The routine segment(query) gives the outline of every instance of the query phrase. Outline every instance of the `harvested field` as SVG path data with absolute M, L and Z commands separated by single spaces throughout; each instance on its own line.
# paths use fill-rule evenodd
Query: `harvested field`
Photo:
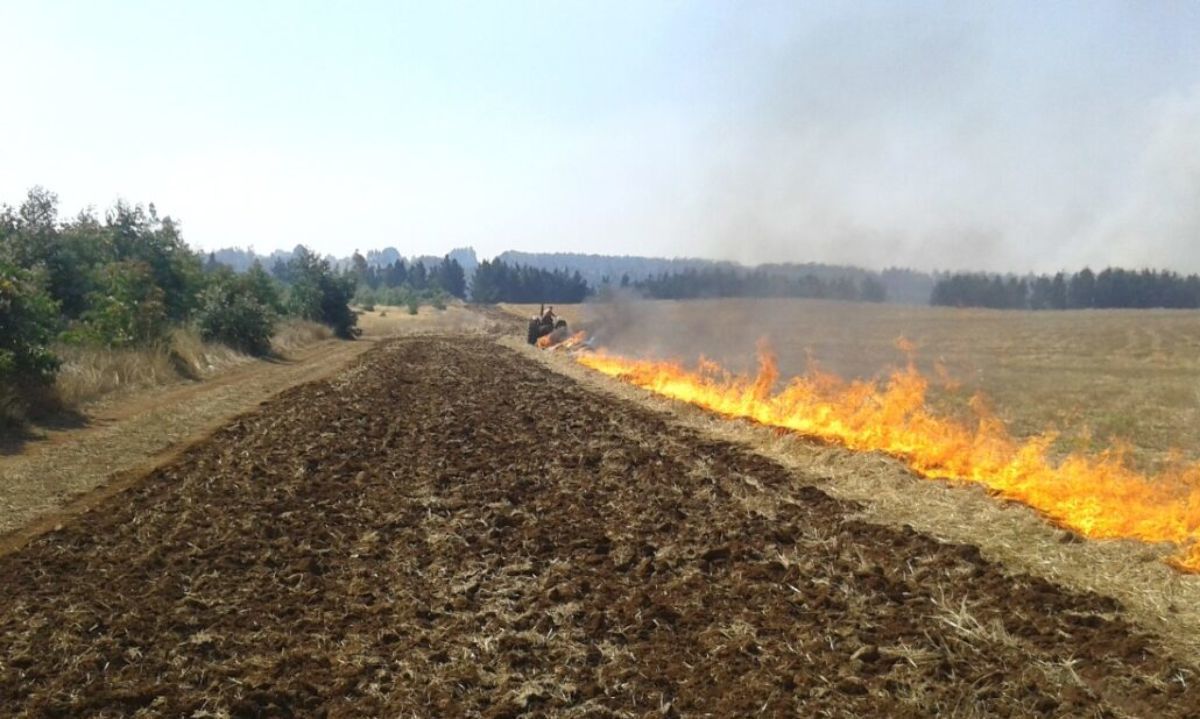
M 654 301 L 555 306 L 572 325 L 596 330 L 600 343 L 621 354 L 676 359 L 692 363 L 702 354 L 740 372 L 754 369 L 756 341 L 765 336 L 777 354 L 783 377 L 805 373 L 810 357 L 823 367 L 844 377 L 870 378 L 907 361 L 895 342 L 901 336 L 913 343 L 918 368 L 932 380 L 931 398 L 938 411 L 970 421 L 969 400 L 976 391 L 985 394 L 988 404 L 1017 437 L 1027 438 L 1052 428 L 1060 433 L 1057 449 L 1097 451 L 1125 441 L 1137 466 L 1150 470 L 1178 453 L 1186 459 L 1200 459 L 1200 312 L 1183 310 L 1004 311 L 790 299 L 726 299 L 718 300 Z M 507 305 L 512 313 L 523 316 L 538 306 Z
M 1155 638 L 1130 625 L 1117 601 L 1006 572 L 969 545 L 944 544 L 911 529 L 882 527 L 855 519 L 856 505 L 833 499 L 775 463 L 733 443 L 706 438 L 659 413 L 592 391 L 485 339 L 428 335 L 384 342 L 335 377 L 289 390 L 220 431 L 138 486 L 0 561 L 0 714 L 16 716 L 746 716 L 1200 716 L 1195 668 L 1172 659 Z

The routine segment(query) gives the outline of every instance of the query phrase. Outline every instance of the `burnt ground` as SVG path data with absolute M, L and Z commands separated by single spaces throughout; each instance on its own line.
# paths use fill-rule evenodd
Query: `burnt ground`
M 1200 716 L 1199 678 L 1131 624 L 1111 598 L 1073 593 L 1034 577 L 1010 575 L 971 546 L 945 544 L 916 532 L 854 520 L 855 506 L 834 500 L 773 463 L 737 445 L 706 439 L 649 410 L 597 394 L 484 339 L 422 337 L 387 342 L 332 379 L 295 387 L 223 429 L 136 487 L 0 560 L 0 715 L 7 716 L 856 716 Z

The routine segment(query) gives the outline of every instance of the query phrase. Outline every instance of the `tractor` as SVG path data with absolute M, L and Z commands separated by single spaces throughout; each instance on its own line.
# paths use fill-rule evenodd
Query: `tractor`
M 569 336 L 568 326 L 566 320 L 560 318 L 555 315 L 551 306 L 548 311 L 543 303 L 541 310 L 537 316 L 530 318 L 528 325 L 527 338 L 528 344 L 537 345 L 539 339 L 551 335 L 564 339 Z M 550 338 L 552 344 L 554 336 Z

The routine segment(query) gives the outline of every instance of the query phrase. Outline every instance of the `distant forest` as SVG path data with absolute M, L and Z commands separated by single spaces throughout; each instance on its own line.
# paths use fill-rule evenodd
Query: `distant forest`
M 1193 309 L 1200 308 L 1200 277 L 1195 274 L 1184 276 L 1168 271 L 1143 270 L 1137 271 L 1109 267 L 1097 274 L 1088 268 L 1073 274 L 1062 273 L 1022 277 L 980 273 L 958 273 L 940 277 L 934 287 L 930 301 L 932 305 L 1037 310 L 1097 308 L 1162 308 Z
M 909 304 L 1018 309 L 1121 308 L 1200 308 L 1200 277 L 1164 271 L 1109 268 L 1097 273 L 1087 269 L 1074 273 L 1017 276 L 988 273 L 946 273 L 897 268 L 874 271 L 854 266 L 813 263 L 776 263 L 747 267 L 737 263 L 693 258 L 658 258 L 567 253 L 533 253 L 509 251 L 481 264 L 472 248 L 457 248 L 444 257 L 404 257 L 395 247 L 345 258 L 325 257 L 332 268 L 359 276 L 359 301 L 404 304 L 405 295 L 381 293 L 381 289 L 401 287 L 423 297 L 422 285 L 479 302 L 575 302 L 622 287 L 653 299 L 683 299 L 707 297 L 802 297 Z M 229 249 L 213 252 L 211 259 L 241 272 L 257 262 L 270 269 L 285 264 L 295 251 L 277 251 L 262 257 L 249 250 Z M 461 270 L 465 286 L 439 272 L 443 264 L 452 260 Z M 399 267 L 416 275 L 396 280 Z
M 778 263 L 747 267 L 734 262 L 687 258 L 661 258 L 563 253 L 534 253 L 507 251 L 486 262 L 478 292 L 474 290 L 476 274 L 482 266 L 472 248 L 456 248 L 444 257 L 407 257 L 393 247 L 356 254 L 374 273 L 394 273 L 398 263 L 411 270 L 422 264 L 429 273 L 447 259 L 455 261 L 465 274 L 468 298 L 481 302 L 567 302 L 622 286 L 654 298 L 730 297 L 819 297 L 927 305 L 936 279 L 932 273 L 893 267 L 879 272 L 852 266 L 811 263 Z M 247 249 L 230 248 L 211 252 L 211 260 L 241 272 L 258 262 L 267 268 L 286 263 L 294 251 L 276 251 L 264 256 Z M 341 258 L 326 256 L 327 263 L 342 272 L 354 271 L 365 279 L 355 256 Z M 390 289 L 403 286 L 420 293 L 419 283 L 403 281 L 390 286 L 385 279 L 381 285 Z M 359 299 L 371 302 L 371 290 L 360 290 Z M 394 294 L 389 301 L 376 291 L 377 302 L 396 304 Z M 544 291 L 545 298 L 534 296 Z
M 534 303 L 580 303 L 590 294 L 591 290 L 578 271 L 572 273 L 565 270 L 549 270 L 508 263 L 498 259 L 480 262 L 473 276 L 471 293 L 473 301 L 486 303 L 505 302 Z
M 621 287 L 631 287 L 645 297 L 657 299 L 729 298 L 736 297 L 778 297 L 811 298 L 883 302 L 886 298 L 886 289 L 881 280 L 871 275 L 864 275 L 858 282 L 845 276 L 826 279 L 810 274 L 793 277 L 759 268 L 749 272 L 720 268 L 707 268 L 657 276 L 634 282 L 622 276 Z
M 259 255 L 251 248 L 223 248 L 210 253 L 212 260 L 237 272 L 245 272 L 257 262 L 265 267 L 273 267 L 280 261 L 285 263 L 296 253 L 304 248 L 298 245 L 291 250 L 276 250 L 266 255 Z M 361 256 L 369 267 L 383 268 L 401 261 L 410 266 L 420 263 L 428 268 L 438 264 L 443 260 L 443 256 L 428 256 L 406 257 L 393 247 L 389 247 L 382 250 L 370 250 Z M 446 257 L 456 261 L 463 268 L 465 275 L 469 278 L 478 263 L 474 250 L 470 248 L 457 248 L 447 253 Z M 327 255 L 324 259 L 335 269 L 344 270 L 351 269 L 355 262 L 354 255 L 342 258 Z
M 783 278 L 794 285 L 810 287 L 814 284 L 839 285 L 845 280 L 857 287 L 881 283 L 885 290 L 884 301 L 903 304 L 928 304 L 936 278 L 932 273 L 902 268 L 891 268 L 877 272 L 854 266 L 813 263 L 776 263 L 747 267 L 737 263 L 693 258 L 656 258 L 568 253 L 531 253 L 510 251 L 500 254 L 496 259 L 537 268 L 578 272 L 591 288 L 601 291 L 604 286 L 660 284 L 661 277 L 694 276 L 711 271 L 720 271 L 745 277 L 758 273 L 774 278 Z M 756 296 L 754 292 L 761 291 L 762 282 L 751 280 L 740 283 L 748 293 L 743 295 L 713 294 L 711 286 L 702 293 L 687 296 Z M 782 296 L 815 296 L 801 293 L 797 288 L 796 293 Z M 674 284 L 681 284 L 683 280 L 670 280 Z
M 421 304 L 430 304 L 437 308 L 445 308 L 444 294 L 465 300 L 467 289 L 465 273 L 459 262 L 448 255 L 426 266 L 425 260 L 418 260 L 410 265 L 400 258 L 385 266 L 371 266 L 363 255 L 355 251 L 345 272 L 355 280 L 354 303 L 366 307 L 378 304 L 407 307 L 410 313 L 415 314 Z M 289 265 L 277 259 L 271 273 L 283 282 L 288 282 Z
M 510 264 L 518 264 L 535 268 L 579 272 L 581 277 L 590 287 L 597 288 L 604 284 L 617 282 L 626 275 L 633 281 L 663 274 L 676 274 L 691 270 L 718 268 L 734 269 L 740 267 L 734 263 L 694 258 L 660 258 L 572 253 L 534 253 L 515 251 L 505 251 L 494 259 Z

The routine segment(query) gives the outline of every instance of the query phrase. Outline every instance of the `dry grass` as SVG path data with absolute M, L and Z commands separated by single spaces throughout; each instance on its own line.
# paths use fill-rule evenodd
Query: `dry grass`
M 459 299 L 448 303 L 445 309 L 440 310 L 428 305 L 422 305 L 416 315 L 409 314 L 407 307 L 377 305 L 370 311 L 357 307 L 358 327 L 363 330 L 363 338 L 390 337 L 425 332 L 484 332 L 493 322 L 470 310 Z
M 1151 468 L 1180 450 L 1184 456 L 1200 460 L 1200 312 L 1164 310 L 1093 310 L 1054 312 L 1028 312 L 880 305 L 809 300 L 745 300 L 736 299 L 555 306 L 570 323 L 595 330 L 601 342 L 617 351 L 693 361 L 702 354 L 737 370 L 753 369 L 755 341 L 766 336 L 776 351 L 783 376 L 803 373 L 811 356 L 822 367 L 848 377 L 873 377 L 907 360 L 895 343 L 900 336 L 915 343 L 917 365 L 933 382 L 929 398 L 940 411 L 969 419 L 968 399 L 980 391 L 1016 437 L 1029 437 L 1050 428 L 1061 432 L 1058 450 L 1082 449 L 1094 451 L 1124 440 L 1132 447 L 1132 459 L 1140 468 Z M 537 306 L 513 305 L 505 307 L 521 317 L 536 311 Z
M 142 348 L 112 349 L 63 345 L 54 350 L 64 361 L 55 383 L 56 401 L 66 408 L 78 408 L 104 397 L 165 385 L 185 380 L 204 380 L 230 367 L 249 361 L 253 358 L 223 344 L 204 341 L 194 328 L 182 327 L 174 330 L 165 344 Z M 277 355 L 284 356 L 332 337 L 332 333 L 326 325 L 300 320 L 288 320 L 280 324 L 272 340 L 272 351 Z
M 53 388 L 40 397 L 33 397 L 27 390 L 18 397 L 0 386 L 0 427 L 20 428 L 30 416 L 52 416 L 61 410 L 75 410 L 102 399 L 115 399 L 134 392 L 184 381 L 201 381 L 219 374 L 225 369 L 254 359 L 222 344 L 204 342 L 192 327 L 175 329 L 166 343 L 149 348 L 113 349 L 59 345 L 54 351 L 64 361 Z M 476 313 L 469 311 L 458 301 L 441 311 L 425 305 L 417 315 L 409 315 L 406 308 L 381 306 L 370 312 L 359 310 L 359 323 L 364 338 L 369 339 L 432 331 L 483 331 L 489 323 Z M 288 319 L 278 324 L 271 342 L 271 352 L 278 358 L 287 358 L 319 343 L 331 340 L 334 334 L 327 326 L 306 320 Z
M 333 337 L 332 331 L 328 326 L 307 320 L 289 319 L 279 324 L 271 342 L 273 352 L 282 355 L 304 348 Z
M 246 356 L 222 344 L 204 342 L 193 328 L 180 328 L 173 331 L 165 344 L 146 348 L 112 349 L 88 347 L 62 346 L 55 349 L 63 362 L 55 384 L 56 394 L 66 407 L 79 407 L 107 395 L 166 384 L 184 379 L 202 379 L 224 368 L 246 360 Z

